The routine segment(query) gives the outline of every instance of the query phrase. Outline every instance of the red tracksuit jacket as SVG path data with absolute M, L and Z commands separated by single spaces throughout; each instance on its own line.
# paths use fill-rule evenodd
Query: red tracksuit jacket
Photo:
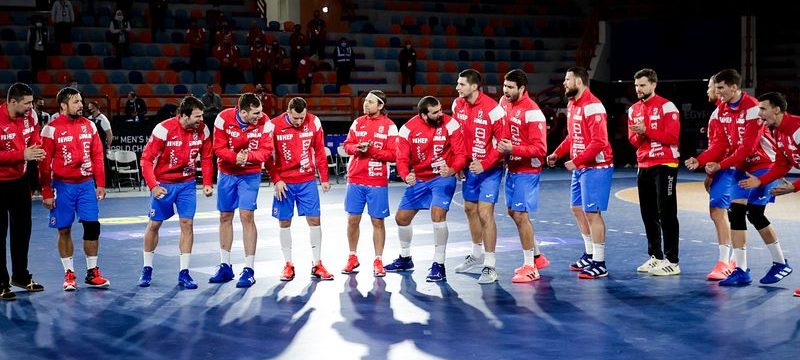
M 48 124 L 43 127 L 41 135 L 42 139 L 42 146 L 46 153 L 44 160 L 39 165 L 40 180 L 42 187 L 42 195 L 44 199 L 54 198 L 51 180 L 58 180 L 70 183 L 79 183 L 94 178 L 97 187 L 105 187 L 104 158 L 103 147 L 96 128 L 93 122 L 83 117 L 73 120 L 62 114 L 57 116 Z
M 628 109 L 628 126 L 640 123 L 645 125 L 645 133 L 641 135 L 628 130 L 628 140 L 637 150 L 638 167 L 646 168 L 658 165 L 671 164 L 677 165 L 679 158 L 680 115 L 676 106 L 666 99 L 654 94 L 650 99 L 637 102 Z
M 418 180 L 427 181 L 439 176 L 440 167 L 445 165 L 457 172 L 463 169 L 467 162 L 467 153 L 463 141 L 463 135 L 458 121 L 447 115 L 443 115 L 443 122 L 438 128 L 430 125 L 418 115 L 401 127 L 397 141 L 397 168 L 398 174 L 404 181 L 412 170 Z
M 238 119 L 239 107 L 222 110 L 216 118 L 213 139 L 213 146 L 214 152 L 217 157 L 218 167 L 221 172 L 231 175 L 237 175 L 261 173 L 263 163 L 272 158 L 273 148 L 272 139 L 264 132 L 265 124 L 270 120 L 264 113 L 255 125 L 249 123 L 243 130 Z M 244 149 L 249 149 L 247 162 L 244 166 L 236 165 L 237 154 Z
M 388 163 L 396 161 L 396 148 L 398 131 L 396 126 L 392 120 L 382 114 L 375 117 L 362 116 L 354 120 L 349 130 L 348 135 L 343 144 L 344 151 L 351 156 L 348 164 L 347 179 L 348 183 L 371 186 L 388 186 Z M 370 142 L 370 146 L 366 152 L 357 151 L 357 145 L 363 142 Z
M 147 186 L 151 189 L 161 183 L 173 184 L 189 181 L 195 178 L 197 169 L 196 162 L 199 153 L 201 163 L 204 186 L 213 186 L 213 172 L 212 145 L 210 139 L 210 133 L 207 127 L 201 123 L 198 129 L 183 129 L 177 116 L 159 123 L 154 129 L 151 136 L 144 149 L 141 159 L 142 172 Z

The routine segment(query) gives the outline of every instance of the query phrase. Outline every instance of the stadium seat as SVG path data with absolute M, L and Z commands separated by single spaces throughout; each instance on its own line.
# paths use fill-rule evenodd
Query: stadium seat
M 5 41 L 16 41 L 16 34 L 13 29 L 9 28 L 5 28 L 1 30 L 0 31 L 0 40 Z
M 15 56 L 11 58 L 12 68 L 17 69 L 26 69 L 30 68 L 30 61 L 29 57 L 17 56 Z
M 91 77 L 89 73 L 89 72 L 82 70 L 80 71 L 74 71 L 71 75 L 72 79 L 76 81 L 82 86 L 86 84 L 90 84 L 91 82 Z
M 188 71 L 184 70 L 179 73 L 179 79 L 181 83 L 186 84 L 194 83 L 194 74 L 190 71 Z
M 75 54 L 75 49 L 72 43 L 64 43 L 60 45 L 60 55 L 65 56 L 71 56 Z
M 39 71 L 36 78 L 37 82 L 43 84 L 52 82 L 51 74 L 49 72 L 45 71 Z M 1 83 L 13 83 L 14 81 L 13 76 L 11 81 L 5 81 L 5 79 L 0 80 Z
M 123 72 L 118 70 L 114 70 L 116 71 L 111 71 L 109 75 L 109 79 L 112 84 L 122 84 L 127 83 L 129 82 L 127 78 Z
M 154 57 L 163 56 L 163 54 L 159 45 L 153 44 L 149 44 L 146 48 L 146 55 L 150 57 Z
M 173 93 L 176 94 L 180 95 L 187 94 L 189 93 L 188 89 L 185 85 L 181 84 L 178 84 L 173 87 Z
M 12 71 L 8 70 L 0 70 L 0 83 L 5 84 L 11 84 L 15 82 L 16 81 L 16 77 L 14 73 Z M 44 74 L 49 76 L 46 71 L 40 71 L 39 74 L 40 75 Z M 39 81 L 37 82 L 44 83 L 49 82 L 49 78 L 48 81 Z
M 17 81 L 25 83 L 32 83 L 34 79 L 32 73 L 28 70 L 21 70 L 17 72 Z
M 79 44 L 77 49 L 78 55 L 83 56 L 88 56 L 92 55 L 92 49 L 90 44 L 86 43 L 83 43 Z
M 94 95 L 98 94 L 99 91 L 97 86 L 93 84 L 89 83 L 81 85 L 81 92 L 86 95 Z
M 145 80 L 147 84 L 149 84 L 153 85 L 160 84 L 162 81 L 161 73 L 158 71 L 154 71 L 150 70 L 152 71 L 146 71 L 144 74 Z
M 285 21 L 283 24 L 283 28 L 285 32 L 293 32 L 293 30 L 295 23 L 292 21 Z
M 468 52 L 464 50 L 460 50 L 458 53 L 458 60 L 463 61 L 469 61 L 469 54 Z
M 84 69 L 85 65 L 84 58 L 80 56 L 71 56 L 67 58 L 66 68 L 69 69 L 73 70 L 78 69 Z
M 105 57 L 103 60 L 103 68 L 108 69 L 118 69 L 120 68 L 120 64 L 118 60 L 114 57 Z
M 108 77 L 105 71 L 93 71 L 91 77 L 91 82 L 95 84 L 107 84 L 108 82 Z
M 172 71 L 164 71 L 163 78 L 164 83 L 169 84 L 174 84 L 178 83 L 178 76 L 176 72 Z
M 272 31 L 276 32 L 280 31 L 280 23 L 277 21 L 270 21 L 268 24 L 268 31 Z
M 66 84 L 72 80 L 72 75 L 70 71 L 64 70 L 58 70 L 53 74 L 52 81 L 59 84 Z

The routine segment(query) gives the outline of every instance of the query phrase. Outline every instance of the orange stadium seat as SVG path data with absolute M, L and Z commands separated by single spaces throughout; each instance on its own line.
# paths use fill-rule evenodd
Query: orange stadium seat
M 292 32 L 295 24 L 293 21 L 285 21 L 283 24 L 284 31 L 287 32 Z
M 424 35 L 430 35 L 432 32 L 430 25 L 426 24 L 422 24 L 419 29 L 421 34 Z
M 344 85 L 340 87 L 340 93 L 348 94 L 352 94 L 353 92 L 352 87 L 349 85 Z
M 60 56 L 52 56 L 48 57 L 48 64 L 50 69 L 63 69 L 65 66 L 64 58 Z
M 146 83 L 154 85 L 157 84 L 161 83 L 162 81 L 161 75 L 159 71 L 145 71 L 145 79 Z
M 85 65 L 86 69 L 90 69 L 91 70 L 95 69 L 99 69 L 101 65 L 101 61 L 99 57 L 95 56 L 89 56 L 85 58 Z
M 431 47 L 431 41 L 430 37 L 421 37 L 419 40 L 419 46 L 424 48 L 428 48 Z M 419 48 L 418 51 L 419 53 Z
M 521 45 L 522 49 L 525 50 L 533 50 L 534 46 L 534 45 L 533 41 L 529 38 L 526 38 L 522 40 Z
M 205 15 L 202 9 L 192 9 L 191 14 L 191 18 L 196 19 L 200 19 L 205 17 Z
M 170 44 L 169 44 L 162 46 L 162 54 L 167 57 L 174 57 L 176 56 L 178 52 L 175 46 Z
M 498 62 L 497 66 L 498 68 L 498 73 L 504 74 L 510 71 L 510 67 L 508 63 L 506 62 Z
M 389 32 L 392 34 L 400 34 L 402 31 L 402 29 L 400 25 L 398 24 L 390 24 L 389 27 Z
M 445 62 L 444 65 L 444 72 L 450 73 L 454 73 L 458 71 L 458 68 L 456 63 L 454 62 Z
M 435 84 L 439 83 L 439 79 L 440 77 L 438 72 L 427 72 L 425 76 L 425 82 L 428 84 Z
M 168 70 L 169 68 L 169 58 L 165 57 L 158 57 L 154 59 L 154 69 L 159 70 Z
M 0 56 L 0 69 L 8 69 L 10 68 L 10 64 L 9 60 L 7 56 Z
M 67 83 L 71 80 L 72 76 L 70 71 L 62 70 L 58 70 L 53 76 L 52 81 L 56 83 L 62 84 L 66 84 Z
M 107 75 L 105 71 L 94 71 L 91 76 L 91 80 L 93 84 L 98 85 L 102 84 L 106 84 L 108 83 L 108 79 Z
M 427 92 L 425 91 L 427 87 L 424 85 L 416 85 L 412 90 L 412 94 L 421 96 L 425 94 Z
M 469 67 L 481 73 L 485 72 L 484 71 L 484 63 L 482 62 L 471 62 Z
M 523 66 L 523 70 L 527 73 L 534 73 L 535 71 L 535 67 L 534 63 L 530 62 L 526 62 Z
M 458 33 L 457 29 L 453 24 L 449 24 L 446 28 L 445 32 L 447 35 L 451 35 L 455 36 L 459 34 Z
M 384 36 L 378 35 L 375 39 L 375 47 L 389 47 L 389 42 L 388 38 Z
M 152 86 L 149 84 L 141 84 L 136 86 L 135 90 L 138 96 L 148 96 L 153 95 L 154 91 Z
M 180 57 L 188 58 L 190 55 L 190 49 L 188 45 L 186 44 L 182 44 L 178 46 L 178 53 Z
M 46 71 L 39 71 L 36 78 L 37 82 L 42 84 L 46 83 L 50 83 L 52 81 L 51 78 L 50 74 Z
M 60 55 L 65 56 L 70 56 L 74 55 L 75 51 L 75 50 L 72 43 L 64 43 L 60 45 Z
M 312 76 L 312 83 L 317 84 L 321 84 L 326 82 L 325 78 L 325 74 L 324 74 L 320 72 L 314 72 Z
M 451 49 L 457 49 L 458 47 L 458 39 L 454 37 L 447 37 L 445 40 L 445 44 L 446 48 Z
M 163 78 L 163 82 L 169 84 L 177 84 L 178 82 L 178 77 L 176 72 L 172 71 L 165 71 L 164 74 Z
M 41 95 L 49 97 L 51 96 L 55 96 L 62 87 L 61 85 L 53 84 L 46 84 L 42 85 L 42 93 Z
M 104 84 L 99 87 L 99 93 L 102 94 L 109 96 L 112 100 L 112 103 L 116 103 L 116 101 L 115 97 L 119 95 L 117 93 L 117 89 L 114 85 L 108 84 Z

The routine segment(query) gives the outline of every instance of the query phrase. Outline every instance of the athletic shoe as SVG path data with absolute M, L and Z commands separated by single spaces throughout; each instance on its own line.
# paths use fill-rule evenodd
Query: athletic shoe
M 30 279 L 28 283 L 26 285 L 18 282 L 16 282 L 13 280 L 11 281 L 11 285 L 18 287 L 23 288 L 28 292 L 39 292 L 44 290 L 44 288 L 41 284 L 37 283 L 31 279 Z
M 290 281 L 294 279 L 295 275 L 295 269 L 292 263 L 288 261 L 287 261 L 281 274 L 280 279 L 282 281 Z
M 536 269 L 541 270 L 550 266 L 550 263 L 543 253 L 540 254 L 534 257 L 534 264 L 536 268 Z
M 681 272 L 679 264 L 670 262 L 666 260 L 662 260 L 658 266 L 650 270 L 649 273 L 651 275 L 658 276 L 662 276 L 679 275 Z
M 141 287 L 149 287 L 151 282 L 152 276 L 152 272 L 153 268 L 149 266 L 144 266 L 141 273 L 139 280 L 138 286 Z
M 479 285 L 480 284 L 490 284 L 496 282 L 498 277 L 495 267 L 484 266 L 481 272 L 481 274 L 477 281 Z
M 414 264 L 411 256 L 406 257 L 400 256 L 399 257 L 392 262 L 393 263 L 388 264 L 384 267 L 385 271 L 389 272 L 408 271 L 414 269 Z
M 484 261 L 484 256 L 474 257 L 471 254 L 466 256 L 464 261 L 454 268 L 455 272 L 460 273 L 466 272 L 470 270 L 475 267 L 482 265 Z
M 719 282 L 719 286 L 740 286 L 749 285 L 752 281 L 750 274 L 750 270 L 748 269 L 745 271 L 738 267 L 736 267 L 734 271 L 725 279 Z
M 651 255 L 650 258 L 637 268 L 637 272 L 641 272 L 648 273 L 652 270 L 660 266 L 662 261 L 658 259 Z
M 730 263 L 726 263 L 722 261 L 718 261 L 715 265 L 711 272 L 707 276 L 707 280 L 716 281 L 724 280 L 730 275 L 735 267 L 732 267 Z
M 582 269 L 579 274 L 579 278 L 584 279 L 596 279 L 606 277 L 608 276 L 608 272 L 606 266 L 605 261 L 592 261 L 590 265 Z
M 785 260 L 785 264 L 781 264 L 773 261 L 773 264 L 767 273 L 764 277 L 760 279 L 760 284 L 772 284 L 776 283 L 780 281 L 787 276 L 792 273 L 792 269 L 789 265 L 787 260 Z
M 3 287 L 0 291 L 0 300 L 10 301 L 16 299 L 16 294 L 9 288 L 11 287 Z
M 800 297 L 800 288 L 799 288 L 795 290 L 794 295 L 795 296 Z
M 94 268 L 87 270 L 87 274 L 85 279 L 85 283 L 89 285 L 89 287 L 100 288 L 108 288 L 110 285 L 110 281 L 104 278 L 103 277 L 98 267 L 94 267 Z
M 436 262 L 433 262 L 429 273 L 426 278 L 426 282 L 433 282 L 446 281 L 446 273 L 444 264 L 440 264 Z
M 73 291 L 77 289 L 77 286 L 74 272 L 71 270 L 67 270 L 65 273 L 63 287 L 64 291 Z
M 358 271 L 354 270 L 360 266 L 360 264 L 356 255 L 355 254 L 351 254 L 348 258 L 347 262 L 345 266 L 340 273 L 344 274 L 348 274 L 357 273 Z
M 586 267 L 592 264 L 592 254 L 590 254 L 584 253 L 579 260 L 578 260 L 574 263 L 570 264 L 570 270 L 575 271 L 581 271 Z
M 311 271 L 311 275 L 316 278 L 322 280 L 333 280 L 333 275 L 328 272 L 325 268 L 320 259 L 320 261 L 316 262 L 318 263 L 312 267 Z
M 189 269 L 184 269 L 179 272 L 178 279 L 178 285 L 183 288 L 188 289 L 197 289 L 198 287 L 197 283 L 193 280 L 189 273 Z
M 248 267 L 244 267 L 244 268 L 236 285 L 237 288 L 248 288 L 253 285 L 256 281 L 254 277 L 254 270 Z
M 222 263 L 217 266 L 217 270 L 215 274 L 209 279 L 209 283 L 224 283 L 230 281 L 234 278 L 234 274 L 231 264 Z
M 515 274 L 512 279 L 512 283 L 519 283 L 530 282 L 535 281 L 541 279 L 537 267 L 533 266 L 527 264 L 515 270 Z
M 383 277 L 387 274 L 386 273 L 385 269 L 381 260 L 376 258 L 373 263 L 373 273 L 375 277 Z

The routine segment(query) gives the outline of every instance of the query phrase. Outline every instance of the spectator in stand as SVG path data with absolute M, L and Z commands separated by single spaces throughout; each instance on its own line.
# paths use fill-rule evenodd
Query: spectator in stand
M 104 153 L 110 148 L 113 141 L 113 135 L 110 120 L 101 112 L 98 101 L 89 101 L 88 105 L 89 115 L 87 118 L 95 124 L 102 144 Z
M 301 59 L 296 71 L 298 90 L 299 93 L 310 93 L 314 68 L 314 63 L 310 59 L 307 54 L 303 59 Z
M 206 70 L 206 40 L 207 34 L 205 28 L 199 26 L 196 19 L 192 19 L 191 22 L 190 28 L 186 30 L 186 40 L 190 47 L 190 67 L 195 74 L 195 82 L 196 80 L 196 72 L 199 70 Z
M 290 37 L 290 43 L 291 70 L 293 74 L 297 69 L 298 64 L 305 54 L 305 48 L 307 45 L 307 39 L 305 35 L 301 32 L 301 24 L 294 24 L 294 31 Z
M 221 44 L 216 47 L 213 55 L 220 63 L 220 79 L 221 93 L 226 93 L 226 84 L 239 84 L 241 81 L 241 74 L 239 62 L 240 54 L 240 50 L 233 42 L 233 34 L 229 34 L 224 37 Z
M 72 43 L 71 34 L 71 29 L 75 19 L 74 9 L 70 0 L 58 0 L 53 3 L 51 10 L 51 18 L 54 25 L 56 45 L 59 45 L 63 43 Z
M 31 71 L 34 79 L 36 79 L 39 71 L 47 69 L 47 50 L 50 44 L 50 35 L 49 30 L 43 19 L 37 15 L 32 18 L 32 26 L 29 28 L 27 36 L 27 42 L 29 51 L 31 67 Z
M 151 24 L 151 35 L 152 39 L 155 39 L 158 32 L 163 32 L 166 30 L 165 25 L 166 13 L 167 15 L 168 2 L 165 0 L 150 0 L 149 5 Z
M 125 105 L 125 113 L 127 122 L 134 122 L 138 123 L 145 119 L 147 112 L 147 107 L 145 101 L 141 98 L 139 98 L 135 92 L 131 91 L 128 95 L 128 99 Z
M 250 55 L 252 75 L 252 81 L 254 85 L 263 83 L 265 81 L 266 75 L 269 70 L 268 65 L 268 51 L 265 46 L 263 38 L 258 38 L 250 45 Z
M 287 56 L 285 49 L 280 46 L 277 40 L 273 40 L 272 45 L 267 51 L 267 66 L 271 75 L 271 84 L 273 93 L 277 92 L 277 86 L 281 83 L 283 78 L 281 73 L 282 65 Z
M 342 85 L 346 85 L 350 83 L 350 75 L 355 63 L 355 59 L 353 51 L 346 38 L 342 37 L 335 51 L 335 64 L 337 76 L 337 81 L 336 88 L 339 93 Z
M 310 55 L 316 55 L 319 61 L 325 58 L 325 52 L 324 50 L 327 32 L 325 21 L 321 19 L 321 13 L 319 10 L 315 10 L 313 19 L 308 22 L 308 36 L 310 48 Z
M 215 47 L 223 43 L 226 37 L 230 37 L 232 42 L 234 36 L 227 22 L 223 20 L 220 25 L 219 29 L 214 33 L 214 41 Z
M 217 8 L 213 8 L 206 11 L 206 22 L 208 29 L 209 36 L 208 49 L 210 53 L 216 46 L 218 44 L 215 40 L 215 36 L 217 32 L 221 27 L 224 17 L 223 13 Z
M 125 57 L 129 56 L 129 48 L 130 42 L 129 33 L 131 30 L 130 21 L 126 19 L 122 10 L 117 10 L 114 17 L 109 24 L 109 31 L 111 34 L 110 38 L 115 49 L 116 58 L 120 60 Z
M 34 111 L 36 112 L 38 119 L 40 128 L 48 123 L 52 116 L 44 111 L 45 103 L 43 98 L 36 96 L 34 102 Z
M 256 40 L 261 39 L 263 43 L 266 43 L 266 35 L 264 31 L 260 28 L 256 20 L 252 20 L 250 30 L 248 35 L 246 39 L 247 44 L 252 47 L 255 44 Z
M 201 97 L 201 101 L 203 104 L 206 112 L 213 112 L 215 117 L 222 108 L 222 100 L 220 96 L 214 92 L 214 84 L 208 84 L 206 93 Z
M 415 85 L 415 80 L 417 64 L 417 60 L 416 51 L 413 47 L 410 40 L 407 40 L 404 48 L 400 51 L 399 58 L 399 64 L 401 73 L 402 93 L 406 94 L 406 85 L 409 84 L 410 86 L 409 92 L 412 92 Z
M 261 102 L 262 106 L 262 112 L 271 118 L 274 114 L 273 95 L 266 91 L 264 85 L 260 84 L 256 84 L 256 89 L 255 94 Z

